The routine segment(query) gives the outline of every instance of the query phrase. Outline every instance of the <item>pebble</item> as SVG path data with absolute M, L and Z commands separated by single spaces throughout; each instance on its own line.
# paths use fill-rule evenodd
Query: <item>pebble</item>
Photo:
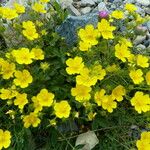
M 140 44 L 135 47 L 139 50 L 142 50 L 146 48 L 146 46 L 142 44 Z
M 134 41 L 133 43 L 136 45 L 140 44 L 146 39 L 146 35 L 142 36 L 143 35 L 138 35 Z
M 92 0 L 81 0 L 81 5 L 86 6 L 91 6 L 95 5 L 95 2 Z
M 107 11 L 108 11 L 108 10 L 105 3 L 103 2 L 102 2 L 98 4 L 98 11 L 105 11 L 103 10 Z
M 136 2 L 140 4 L 145 6 L 149 6 L 150 4 L 150 0 L 136 0 Z
M 90 12 L 91 11 L 91 7 L 84 7 L 86 8 L 82 8 L 81 11 L 82 14 L 86 14 Z

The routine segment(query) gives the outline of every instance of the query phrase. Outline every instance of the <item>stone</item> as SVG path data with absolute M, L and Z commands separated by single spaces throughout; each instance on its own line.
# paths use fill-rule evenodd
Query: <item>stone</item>
M 81 5 L 86 6 L 90 6 L 95 5 L 95 2 L 92 0 L 81 0 Z
M 86 8 L 82 8 L 81 11 L 82 14 L 86 14 L 90 12 L 91 11 L 91 7 L 84 7 Z
M 78 145 L 86 144 L 85 145 L 82 149 L 79 150 L 90 150 L 94 148 L 98 143 L 99 141 L 95 133 L 96 132 L 90 131 L 87 132 L 79 135 L 76 140 L 76 145 L 75 143 L 76 147 Z
M 146 24 L 149 31 L 150 31 L 150 22 L 149 20 Z
M 150 4 L 150 0 L 136 0 L 136 2 L 140 4 L 145 6 L 149 6 Z
M 136 12 L 140 14 L 140 15 L 144 17 L 145 16 L 145 12 L 144 9 L 140 8 L 142 7 L 136 6 L 137 8 Z
M 146 39 L 146 35 L 143 36 L 139 35 L 138 35 L 134 41 L 133 43 L 136 45 L 140 44 Z
M 55 0 L 61 5 L 62 9 L 65 9 L 69 7 L 73 2 L 73 0 Z
M 146 48 L 146 46 L 142 44 L 140 44 L 135 47 L 139 50 L 142 50 Z
M 64 22 L 56 29 L 56 31 L 58 34 L 66 39 L 67 44 L 71 46 L 72 45 L 77 41 L 77 33 L 78 29 L 82 28 L 80 27 L 85 27 L 86 24 L 94 24 L 92 25 L 96 26 L 98 22 L 98 12 L 94 13 L 90 13 L 85 15 L 79 16 L 68 16 Z
M 105 3 L 103 2 L 102 2 L 98 4 L 98 11 L 105 11 L 103 10 L 107 11 L 108 11 L 108 10 Z
M 68 8 L 68 9 L 72 15 L 78 16 L 82 14 L 77 10 L 79 9 L 76 9 L 73 5 L 69 5 Z

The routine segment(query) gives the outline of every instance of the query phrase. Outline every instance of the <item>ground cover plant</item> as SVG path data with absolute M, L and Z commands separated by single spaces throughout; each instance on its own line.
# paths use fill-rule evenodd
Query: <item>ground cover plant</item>
M 75 140 L 79 134 L 90 130 L 95 131 L 100 143 L 93 149 L 102 150 L 120 150 L 129 149 L 150 150 L 150 133 L 149 129 L 150 117 L 150 99 L 149 95 L 150 89 L 150 67 L 149 49 L 145 50 L 144 53 L 138 53 L 136 47 L 133 42 L 139 34 L 146 34 L 137 27 L 149 20 L 149 17 L 142 18 L 136 11 L 136 6 L 130 4 L 126 4 L 123 10 L 116 10 L 109 14 L 106 12 L 99 12 L 99 21 L 96 27 L 89 24 L 77 31 L 78 41 L 73 47 L 69 47 L 66 43 L 64 38 L 59 36 L 55 31 L 56 26 L 61 24 L 67 15 L 67 12 L 61 9 L 57 2 L 51 3 L 47 0 L 40 0 L 34 3 L 29 3 L 24 6 L 14 2 L 13 8 L 4 7 L 0 7 L 0 34 L 6 42 L 1 44 L 0 51 L 0 149 L 19 150 L 41 149 L 52 150 L 76 150 L 85 145 L 75 146 Z

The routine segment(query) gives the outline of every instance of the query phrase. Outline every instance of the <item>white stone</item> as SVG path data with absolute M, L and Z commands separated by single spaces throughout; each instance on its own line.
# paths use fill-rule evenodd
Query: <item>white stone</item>
M 102 2 L 98 4 L 98 10 L 101 11 L 108 11 L 108 10 L 105 3 L 103 2 Z
M 72 14 L 76 16 L 80 16 L 81 14 L 73 5 L 69 5 L 71 6 L 68 6 L 68 8 L 71 12 Z
M 140 44 L 146 39 L 146 35 L 144 36 L 138 35 L 134 41 L 133 43 L 136 45 Z
M 69 7 L 73 2 L 73 0 L 56 0 L 61 6 L 64 10 L 65 9 Z
M 142 5 L 146 6 L 150 5 L 150 0 L 136 0 L 136 2 Z
M 86 8 L 82 8 L 81 11 L 82 14 L 86 14 L 90 12 L 91 11 L 91 7 L 84 7 Z
M 82 134 L 81 134 L 77 137 L 76 144 L 75 143 L 76 147 L 78 145 L 86 144 L 85 145 L 81 150 L 90 150 L 95 147 L 98 143 L 99 141 L 95 133 L 96 132 L 90 131 L 87 132 Z
M 92 5 L 90 6 L 95 5 L 95 2 L 92 0 L 81 0 L 81 5 Z

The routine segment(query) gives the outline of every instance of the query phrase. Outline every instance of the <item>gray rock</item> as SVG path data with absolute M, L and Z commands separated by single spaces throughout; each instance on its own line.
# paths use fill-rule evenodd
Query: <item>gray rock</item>
M 88 13 L 93 9 L 90 7 L 84 7 L 86 8 L 82 8 L 81 11 L 82 14 L 87 14 Z
M 148 30 L 150 31 L 150 21 L 148 21 L 146 25 L 147 25 Z
M 135 3 L 137 1 L 135 0 L 125 0 L 124 3 Z
M 145 15 L 145 10 L 138 6 L 136 6 L 137 8 L 136 12 L 140 14 L 140 15 L 144 17 Z
M 146 48 L 146 46 L 142 44 L 140 44 L 135 47 L 139 50 L 142 50 Z
M 77 16 L 81 15 L 81 13 L 77 10 L 79 9 L 76 9 L 73 5 L 69 5 L 68 8 L 68 9 L 70 12 L 70 14 Z
M 108 10 L 105 3 L 103 2 L 102 2 L 98 4 L 98 11 L 108 11 Z
M 140 4 L 145 6 L 149 6 L 150 4 L 150 0 L 136 0 L 136 2 Z
M 75 143 L 76 147 L 78 145 L 85 144 L 85 146 L 81 149 L 79 150 L 90 150 L 94 148 L 98 143 L 99 141 L 95 133 L 96 132 L 90 131 L 87 132 L 82 134 L 81 134 L 77 137 L 76 144 Z
M 81 0 L 81 5 L 86 6 L 88 5 L 89 6 L 95 5 L 95 2 L 92 0 Z
M 63 9 L 68 8 L 68 6 L 70 6 L 73 2 L 73 0 L 62 0 L 64 1 L 60 0 L 56 0 L 61 6 Z
M 143 36 L 139 35 L 138 35 L 136 39 L 135 39 L 133 43 L 136 45 L 140 44 L 146 39 L 146 35 Z
M 98 12 L 96 13 L 90 13 L 85 15 L 79 16 L 68 16 L 66 20 L 56 29 L 56 33 L 57 31 L 59 35 L 65 38 L 68 45 L 72 45 L 76 42 L 77 38 L 77 32 L 79 28 L 83 27 L 87 24 L 94 24 L 92 25 L 96 26 L 98 22 Z

